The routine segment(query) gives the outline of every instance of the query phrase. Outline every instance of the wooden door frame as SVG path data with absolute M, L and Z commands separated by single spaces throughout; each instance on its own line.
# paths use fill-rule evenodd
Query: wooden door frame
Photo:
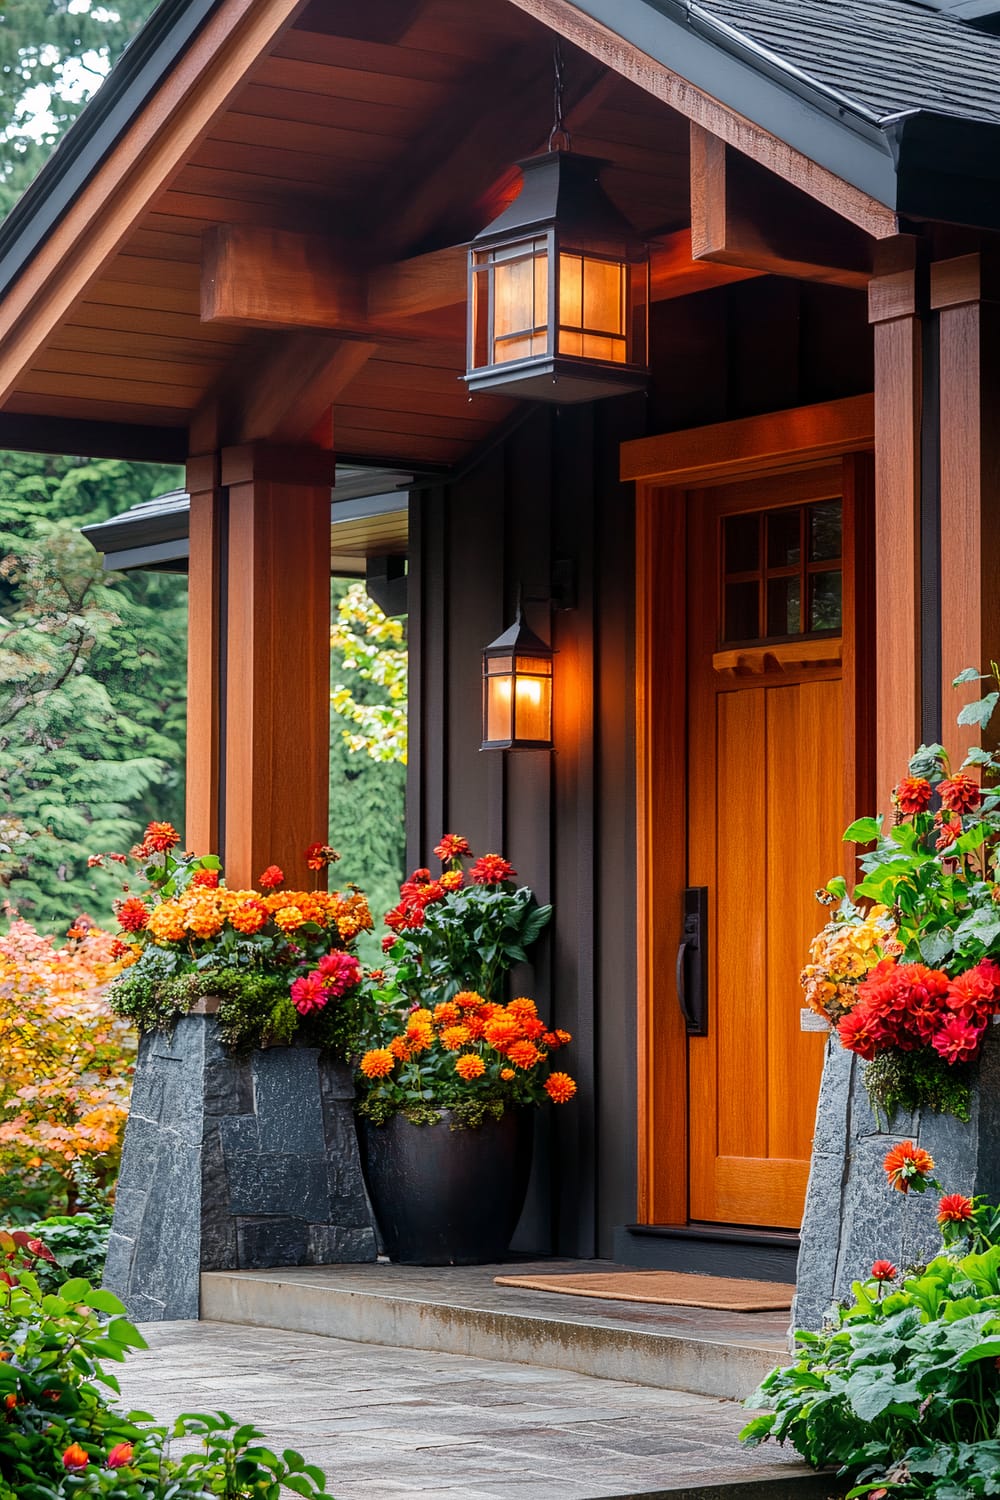
M 825 459 L 874 451 L 874 397 L 862 396 L 638 440 L 621 445 L 621 478 L 636 481 L 635 712 L 636 775 L 637 983 L 637 1222 L 678 1226 L 687 1223 L 687 1035 L 677 1006 L 655 1009 L 657 976 L 672 975 L 681 923 L 681 901 L 687 869 L 686 828 L 686 618 L 687 610 L 684 493 L 691 488 L 809 467 Z M 852 658 L 844 661 L 845 701 L 863 714 L 870 699 Z M 849 765 L 870 742 L 871 726 L 845 711 Z M 656 1172 L 656 1152 L 670 1152 L 671 1170 Z M 856 483 L 870 490 L 868 465 L 853 470 Z M 844 610 L 858 610 L 860 589 L 845 597 Z

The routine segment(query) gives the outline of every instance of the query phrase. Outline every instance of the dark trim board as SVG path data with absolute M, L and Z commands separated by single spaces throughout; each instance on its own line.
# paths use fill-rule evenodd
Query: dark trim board
M 791 1283 L 795 1283 L 800 1236 L 773 1231 L 749 1231 L 719 1227 L 636 1225 L 615 1226 L 613 1257 L 616 1262 L 643 1268 Z
M 132 425 L 125 423 L 105 423 L 82 419 L 0 412 L 0 449 L 23 452 L 62 455 L 69 454 L 87 458 L 107 458 L 138 462 L 183 464 L 188 454 L 188 436 L 186 428 Z

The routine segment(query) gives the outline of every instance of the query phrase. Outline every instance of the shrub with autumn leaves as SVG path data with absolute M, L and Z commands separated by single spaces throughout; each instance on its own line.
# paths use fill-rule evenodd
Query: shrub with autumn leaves
M 772 1371 L 746 1404 L 758 1413 L 740 1435 L 750 1447 L 769 1440 L 788 1442 L 814 1467 L 837 1466 L 851 1497 L 871 1496 L 873 1500 L 960 1500 L 998 1494 L 1000 1470 L 1000 1207 L 955 1192 L 940 1196 L 937 1217 L 942 1239 L 941 1252 L 926 1265 L 901 1270 L 887 1260 L 875 1260 L 866 1279 L 853 1283 L 851 1302 L 833 1309 L 822 1332 L 797 1331 L 792 1364 Z M 930 1154 L 910 1141 L 901 1141 L 887 1153 L 884 1164 L 889 1187 L 904 1194 L 941 1189 Z
M 122 969 L 128 951 L 121 942 L 81 916 L 62 943 L 39 933 L 27 922 L 14 918 L 0 940 L 0 1174 L 23 1196 L 33 1183 L 47 1199 L 75 1206 L 81 1174 L 99 1186 L 115 1180 L 131 1086 L 136 1046 L 127 1025 L 114 1014 L 106 997 L 107 986 Z
M 62 1279 L 54 1290 L 48 1289 L 57 1265 L 45 1243 L 24 1233 L 0 1231 L 0 1500 L 68 1500 L 72 1497 L 101 1496 L 110 1500 L 278 1500 L 287 1490 L 312 1500 L 330 1500 L 323 1472 L 290 1450 L 279 1456 L 266 1447 L 262 1432 L 223 1413 L 182 1415 L 171 1427 L 158 1425 L 145 1414 L 124 1412 L 117 1408 L 118 1382 L 105 1363 L 123 1361 L 130 1350 L 147 1346 L 117 1297 L 81 1278 Z M 195 1450 L 175 1457 L 169 1449 L 172 1437 L 200 1440 Z M 38 1272 L 47 1270 L 45 1287 Z
M 844 878 L 833 879 L 819 898 L 838 910 L 814 942 L 802 977 L 807 1003 L 835 1025 L 842 1045 L 866 1060 L 865 1082 L 874 1105 L 888 1114 L 923 1106 L 968 1118 L 972 1073 L 988 1026 L 1000 1012 L 1000 791 L 996 786 L 1000 756 L 975 746 L 960 769 L 952 771 L 944 748 L 937 744 L 919 748 L 893 795 L 895 817 L 886 831 L 880 818 L 860 818 L 844 833 L 846 842 L 872 846 L 860 859 L 863 878 L 849 896 Z M 999 689 L 961 711 L 959 722 L 986 725 L 1000 699 Z M 955 683 L 978 680 L 980 674 L 969 669 Z
M 260 874 L 257 889 L 233 890 L 226 886 L 217 856 L 196 857 L 178 852 L 179 836 L 168 824 L 150 824 L 144 843 L 132 852 L 146 885 L 142 894 L 127 893 L 115 906 L 134 963 L 110 986 L 111 1007 L 144 1031 L 170 1027 L 202 998 L 217 998 L 220 1038 L 236 1050 L 301 1040 L 345 1054 L 353 1035 L 362 968 L 352 949 L 358 934 L 373 925 L 365 896 L 354 887 L 343 892 L 285 890 L 283 872 L 272 864 Z M 338 856 L 328 846 L 316 844 L 306 852 L 311 867 L 321 871 Z
M 386 915 L 385 967 L 368 971 L 365 981 L 368 1044 L 359 1066 L 359 1111 L 379 1124 L 399 1112 L 415 1123 L 431 1123 L 446 1109 L 455 1123 L 474 1126 L 487 1116 L 499 1118 L 507 1107 L 567 1102 L 577 1091 L 570 1075 L 553 1067 L 554 1054 L 571 1040 L 569 1032 L 551 1027 L 539 1017 L 535 1001 L 522 995 L 504 1004 L 500 995 L 508 970 L 527 959 L 527 951 L 550 919 L 552 907 L 539 905 L 529 887 L 516 885 L 516 870 L 498 853 L 474 857 L 465 837 L 448 833 L 433 851 L 443 867 L 437 876 L 419 868 L 402 884 L 399 903 Z

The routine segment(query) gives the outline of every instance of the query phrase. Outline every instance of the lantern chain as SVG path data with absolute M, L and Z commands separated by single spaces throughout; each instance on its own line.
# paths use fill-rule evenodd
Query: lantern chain
M 560 41 L 556 40 L 553 50 L 554 80 L 554 123 L 548 141 L 548 151 L 562 150 L 571 150 L 572 140 L 571 135 L 564 123 L 563 111 L 564 79 L 564 66 Z

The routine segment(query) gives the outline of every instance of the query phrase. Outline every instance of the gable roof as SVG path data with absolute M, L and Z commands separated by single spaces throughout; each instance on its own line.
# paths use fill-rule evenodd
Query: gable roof
M 909 0 L 769 0 L 705 0 L 689 9 L 700 10 L 800 69 L 820 86 L 835 91 L 881 121 L 911 110 L 928 109 L 973 120 L 1000 122 L 1000 36 L 983 33 L 954 15 L 941 13 Z

